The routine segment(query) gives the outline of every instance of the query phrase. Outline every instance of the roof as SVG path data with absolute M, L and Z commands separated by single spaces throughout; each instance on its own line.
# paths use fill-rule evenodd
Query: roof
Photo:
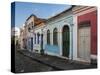
M 35 26 L 41 24 L 39 23 L 43 23 L 47 20 L 45 19 L 39 18 L 35 18 L 35 25 L 34 23 Z
M 32 14 L 25 20 L 27 21 L 32 17 L 36 17 L 36 15 Z
M 25 20 L 27 21 L 32 17 L 34 17 L 34 26 L 36 26 L 40 24 L 40 23 L 44 23 L 46 20 L 47 19 L 40 18 L 39 19 L 36 15 L 32 14 Z
M 47 21 L 52 19 L 66 12 L 70 10 L 72 10 L 73 7 L 75 7 L 75 5 L 72 5 L 71 7 L 59 13 L 54 16 L 51 17 L 47 19 Z

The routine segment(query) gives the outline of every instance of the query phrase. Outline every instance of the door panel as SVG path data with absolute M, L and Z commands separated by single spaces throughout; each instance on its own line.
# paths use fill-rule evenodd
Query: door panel
M 90 59 L 90 27 L 83 27 L 79 29 L 79 55 L 78 53 L 79 57 L 80 58 L 83 60 L 89 61 Z
M 63 39 L 62 37 L 63 43 L 62 47 L 63 45 L 63 56 L 68 57 L 69 57 L 69 46 L 70 42 L 69 44 L 70 41 L 69 36 L 70 38 L 69 31 L 69 27 L 68 26 L 64 26 L 62 35 Z
M 33 50 L 33 38 L 31 38 L 31 50 Z

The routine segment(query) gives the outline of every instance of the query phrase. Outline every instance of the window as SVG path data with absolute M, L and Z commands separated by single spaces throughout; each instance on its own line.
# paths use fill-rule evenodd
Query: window
M 31 25 L 33 25 L 33 22 L 31 22 Z
M 29 26 L 28 30 L 30 33 L 31 28 Z
M 34 26 L 32 26 L 32 28 L 33 30 Z
M 50 44 L 50 32 L 51 31 L 47 30 L 47 44 Z
M 58 45 L 58 41 L 56 40 L 58 39 L 57 36 L 58 38 L 57 33 L 57 29 L 56 27 L 53 31 L 53 43 L 54 45 Z
M 31 22 L 32 28 L 33 29 L 34 28 L 33 23 L 34 22 Z
M 37 42 L 39 45 L 39 39 L 40 35 L 41 34 L 37 33 Z
M 35 35 L 35 41 L 34 39 L 36 45 L 36 33 Z

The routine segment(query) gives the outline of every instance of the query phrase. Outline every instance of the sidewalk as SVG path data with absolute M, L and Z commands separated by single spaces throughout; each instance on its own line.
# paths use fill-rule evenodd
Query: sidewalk
M 54 56 L 47 55 L 43 55 L 35 53 L 32 53 L 26 50 L 20 50 L 19 52 L 24 55 L 30 57 L 32 59 L 44 64 L 52 67 L 58 70 L 69 70 L 80 69 L 84 69 L 97 68 L 97 65 L 91 64 L 85 64 L 84 62 L 84 64 L 80 62 L 74 61 L 73 62 L 70 60 L 64 59 Z

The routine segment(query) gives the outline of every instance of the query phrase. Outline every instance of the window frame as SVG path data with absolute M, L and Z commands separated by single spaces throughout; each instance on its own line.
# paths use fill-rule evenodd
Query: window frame
M 58 32 L 57 28 L 54 28 L 53 31 L 53 45 L 58 45 Z
M 47 33 L 47 44 L 50 44 L 50 30 L 48 28 Z

